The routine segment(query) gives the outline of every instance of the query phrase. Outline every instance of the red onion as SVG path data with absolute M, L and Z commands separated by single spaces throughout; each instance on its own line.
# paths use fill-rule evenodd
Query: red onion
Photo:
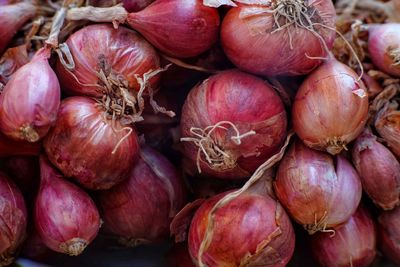
M 139 160 L 136 163 L 128 179 L 107 191 L 103 191 L 99 193 L 98 203 L 104 220 L 106 229 L 113 234 L 119 236 L 122 243 L 128 246 L 136 246 L 140 244 L 157 242 L 169 237 L 169 226 L 172 219 L 183 206 L 185 196 L 183 182 L 179 174 L 172 164 L 163 156 L 154 150 L 148 147 L 142 147 Z
M 36 226 L 36 230 L 46 246 L 55 251 L 73 256 L 81 254 L 86 247 L 96 236 L 100 227 L 100 218 L 96 207 L 93 201 L 86 192 L 75 185 L 65 180 L 50 164 L 44 156 L 41 156 L 40 161 L 41 180 L 40 187 L 35 204 L 34 218 Z
M 168 252 L 167 259 L 167 266 L 170 267 L 196 267 L 192 261 L 192 260 L 188 251 L 188 247 L 187 243 L 182 242 L 180 243 L 174 244 L 173 248 Z
M 27 51 L 26 45 L 20 45 L 20 46 L 9 48 L 0 59 L 0 86 L 2 82 L 4 85 L 8 82 L 12 75 L 14 73 L 22 66 L 29 62 L 29 59 Z
M 400 204 L 400 164 L 394 155 L 383 145 L 379 143 L 371 132 L 366 130 L 358 137 L 353 147 L 352 154 L 354 164 L 360 176 L 363 188 L 375 204 L 386 210 L 393 209 L 395 206 Z
M 50 48 L 41 48 L 35 55 L 31 61 L 16 71 L 6 85 L 0 97 L 0 128 L 7 136 L 16 140 L 25 140 L 29 142 L 36 142 L 47 134 L 48 130 L 55 122 L 60 102 L 60 86 L 57 77 L 48 62 L 50 55 Z
M 71 97 L 64 100 L 61 105 L 55 127 L 49 133 L 44 142 L 44 147 L 50 161 L 67 177 L 74 177 L 80 184 L 89 189 L 97 190 L 100 189 L 107 189 L 127 178 L 131 169 L 139 149 L 138 138 L 134 129 L 129 126 L 123 126 L 119 120 L 114 120 L 110 119 L 102 106 L 94 100 L 86 97 Z
M 9 43 L 19 29 L 30 19 L 34 16 L 36 12 L 36 8 L 30 2 L 25 2 L 1 6 L 0 11 L 0 57 L 7 47 Z
M 356 210 L 360 202 L 362 191 L 361 184 L 357 172 L 345 158 L 341 156 L 336 156 L 335 158 L 328 154 L 308 148 L 308 147 L 298 140 L 293 143 L 281 162 L 277 174 L 275 184 L 275 191 L 278 198 L 291 217 L 304 227 L 311 234 L 320 231 L 324 231 L 329 228 L 337 226 L 347 221 Z
M 200 173 L 221 178 L 245 178 L 250 176 L 260 164 L 266 161 L 280 149 L 286 136 L 287 117 L 282 101 L 269 84 L 254 76 L 235 70 L 231 70 L 216 74 L 192 89 L 183 106 L 181 122 L 181 133 L 184 144 L 184 153 L 197 167 Z
M 296 95 L 292 111 L 293 126 L 296 133 L 303 141 L 306 145 L 312 148 L 328 152 L 334 155 L 339 153 L 346 145 L 357 137 L 362 131 L 367 120 L 368 114 L 368 99 L 365 87 L 362 81 L 357 81 L 357 75 L 352 69 L 332 58 L 326 62 L 306 78 Z
M 237 67 L 246 71 L 257 74 L 269 76 L 282 75 L 298 75 L 307 74 L 320 64 L 322 60 L 309 57 L 326 57 L 328 52 L 332 47 L 335 36 L 335 10 L 331 0 L 318 1 L 314 0 L 306 1 L 291 0 L 287 1 L 281 0 L 271 1 L 271 7 L 264 4 L 243 5 L 231 9 L 224 18 L 221 29 L 221 42 L 227 55 Z M 303 13 L 299 16 L 296 12 L 299 8 Z
M 376 254 L 376 233 L 374 223 L 368 212 L 365 208 L 360 207 L 354 215 L 341 227 L 335 230 L 335 235 L 327 233 L 318 233 L 312 237 L 312 250 L 314 257 L 322 267 L 365 267 L 370 266 L 374 259 Z
M 14 257 L 26 234 L 27 218 L 27 213 L 23 197 L 19 190 L 9 178 L 4 174 L 0 172 L 0 266 L 8 266 L 14 261 Z
M 400 206 L 391 211 L 386 211 L 382 213 L 379 217 L 378 222 L 379 222 L 378 227 L 378 233 L 380 250 L 390 259 L 398 265 L 400 265 Z
M 380 110 L 376 116 L 375 121 L 375 127 L 380 136 L 384 139 L 388 146 L 395 155 L 400 159 L 400 111 L 399 106 L 400 102 L 397 103 L 393 101 L 391 104 L 386 105 Z
M 1 133 L 0 134 L 0 157 L 3 157 L 19 155 L 40 155 L 41 145 L 40 143 L 31 143 L 20 141 L 16 141 L 8 138 Z
M 125 9 L 129 12 L 137 12 L 144 9 L 145 8 L 155 1 L 156 0 L 123 0 L 122 2 Z
M 373 62 L 378 68 L 387 73 L 395 76 L 400 77 L 400 23 L 385 23 L 387 24 L 375 25 L 369 26 L 369 31 L 368 50 L 371 58 Z
M 219 200 L 225 196 L 228 192 L 217 195 L 207 200 L 197 211 L 190 226 L 188 243 L 190 253 L 197 266 L 273 266 L 275 267 L 286 266 L 292 256 L 294 249 L 295 237 L 293 229 L 289 218 L 280 204 L 269 196 L 263 187 L 260 187 L 255 190 L 248 190 L 243 193 L 215 211 L 213 217 L 213 227 L 209 235 L 208 244 L 201 253 L 201 245 L 204 238 L 208 235 L 205 233 L 208 227 L 208 216 L 213 207 Z M 201 256 L 202 265 L 199 260 Z

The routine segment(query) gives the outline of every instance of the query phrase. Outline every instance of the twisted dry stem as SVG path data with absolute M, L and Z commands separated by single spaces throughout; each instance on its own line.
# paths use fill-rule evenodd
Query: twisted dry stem
M 335 137 L 327 139 L 326 144 L 326 151 L 332 155 L 336 155 L 340 153 L 343 149 L 346 151 L 349 149 L 346 146 L 346 142 L 342 141 L 340 137 Z
M 317 218 L 317 214 L 315 212 L 314 220 L 314 224 L 312 224 L 304 225 L 305 230 L 307 230 L 310 235 L 312 235 L 318 232 L 320 232 L 331 233 L 331 237 L 333 237 L 335 234 L 335 230 L 331 229 L 326 229 L 327 227 L 327 219 L 328 219 L 327 215 L 327 211 L 325 211 L 323 216 L 318 220 Z
M 396 66 L 394 67 L 400 66 L 400 47 L 396 47 L 398 48 L 389 48 L 388 55 L 389 53 L 389 55 L 393 61 L 392 66 Z
M 207 163 L 209 167 L 216 170 L 226 170 L 231 169 L 235 167 L 237 158 L 231 152 L 224 149 L 224 148 L 212 134 L 218 129 L 227 131 L 231 128 L 224 127 L 223 125 L 229 125 L 234 131 L 235 135 L 231 136 L 230 139 L 235 145 L 240 145 L 243 138 L 256 134 L 256 132 L 252 130 L 241 135 L 235 124 L 229 121 L 221 121 L 214 125 L 203 128 L 205 129 L 193 127 L 190 130 L 190 132 L 193 137 L 187 137 L 181 138 L 181 141 L 188 142 L 193 142 L 198 148 L 196 163 L 199 173 L 201 173 L 201 162 Z M 203 161 L 202 155 L 206 158 Z

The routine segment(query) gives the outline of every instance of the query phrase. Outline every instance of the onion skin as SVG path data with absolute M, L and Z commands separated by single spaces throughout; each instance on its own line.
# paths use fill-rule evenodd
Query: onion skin
M 156 0 L 123 0 L 122 2 L 125 9 L 129 12 L 137 12 L 142 10 L 148 6 Z
M 20 45 L 20 46 L 9 48 L 4 54 L 0 60 L 0 86 L 2 82 L 4 85 L 8 82 L 12 75 L 14 73 L 22 66 L 29 62 L 29 58 L 27 50 L 26 45 Z
M 266 193 L 262 194 L 255 192 L 247 191 L 218 209 L 214 215 L 214 223 L 213 236 L 209 246 L 203 253 L 202 258 L 205 265 L 210 267 L 223 266 L 229 267 L 240 266 L 272 266 L 276 267 L 285 266 L 293 255 L 295 240 L 294 231 L 289 218 L 279 203 L 267 195 Z M 197 211 L 190 226 L 188 243 L 189 247 L 189 251 L 195 263 L 199 261 L 198 254 L 207 226 L 207 218 L 210 211 L 217 202 L 229 192 L 226 192 L 215 196 L 207 200 Z
M 0 97 L 0 128 L 5 135 L 15 140 L 32 142 L 36 142 L 46 135 L 50 127 L 54 124 L 60 104 L 60 86 L 57 77 L 48 62 L 50 55 L 50 50 L 42 47 L 35 55 L 31 61 L 16 71 L 6 85 Z
M 387 257 L 391 260 L 398 265 L 400 265 L 400 206 L 390 211 L 386 211 L 381 214 L 378 219 L 378 229 L 379 245 L 380 249 L 385 255 Z
M 199 55 L 207 50 L 217 41 L 220 21 L 218 11 L 214 8 L 208 7 L 203 5 L 202 0 L 157 0 L 143 10 L 136 13 L 131 13 L 128 15 L 127 22 L 131 27 L 139 32 L 152 44 L 162 52 L 170 56 L 181 58 L 193 57 Z
M 56 67 L 57 74 L 64 90 L 69 95 L 83 95 L 97 97 L 103 97 L 102 84 L 99 80 L 98 73 L 103 65 L 107 70 L 111 70 L 116 75 L 122 76 L 128 83 L 128 87 L 133 91 L 139 91 L 139 86 L 135 74 L 141 77 L 148 71 L 160 68 L 160 60 L 158 55 L 152 46 L 137 33 L 124 27 L 120 27 L 115 30 L 112 25 L 104 24 L 97 24 L 84 27 L 71 35 L 66 42 L 70 50 L 75 62 L 75 69 L 72 71 L 67 70 L 58 60 Z M 151 84 L 153 88 L 157 88 L 158 78 L 152 78 Z
M 32 143 L 21 141 L 16 141 L 12 139 L 7 138 L 4 134 L 0 133 L 0 157 L 16 156 L 27 155 L 39 155 L 40 153 L 41 147 L 41 143 L 35 142 L 37 143 Z
M 4 174 L 0 172 L 0 266 L 9 266 L 14 260 L 14 256 L 26 235 L 27 219 L 27 212 L 23 196 L 15 184 Z
M 327 57 L 327 51 L 321 43 L 321 40 L 308 30 L 300 27 L 296 28 L 293 25 L 288 28 L 291 32 L 293 48 L 290 47 L 290 38 L 287 30 L 283 30 L 272 33 L 276 29 L 274 25 L 275 21 L 272 14 L 263 13 L 246 18 L 242 18 L 243 14 L 257 12 L 252 9 L 257 9 L 257 5 L 243 5 L 229 10 L 223 21 L 221 28 L 221 42 L 227 56 L 238 68 L 251 73 L 268 76 L 287 75 L 302 75 L 308 73 L 321 64 L 321 60 L 307 58 L 306 55 L 317 57 Z M 327 0 L 322 1 L 310 0 L 307 5 L 314 7 L 317 11 L 316 16 L 311 18 L 317 22 L 329 27 L 335 28 L 335 10 L 331 1 Z M 314 26 L 326 44 L 328 49 L 332 48 L 335 35 L 333 30 L 326 29 L 319 26 Z M 266 10 L 271 11 L 270 8 L 265 7 Z
M 396 77 L 400 77 L 400 24 L 396 23 L 388 23 L 380 25 L 373 25 L 369 27 L 368 50 L 373 63 L 381 70 Z M 390 55 L 393 49 L 397 49 L 397 61 Z
M 156 243 L 169 237 L 169 226 L 173 217 L 178 213 L 185 203 L 185 191 L 183 181 L 175 167 L 163 156 L 151 148 L 143 146 L 141 150 L 139 159 L 135 164 L 128 178 L 118 185 L 106 191 L 101 191 L 98 196 L 98 202 L 104 222 L 106 230 L 114 235 L 120 237 L 120 241 L 127 246 L 133 246 L 150 243 Z
M 279 167 L 274 185 L 276 194 L 280 202 L 295 221 L 302 225 L 312 234 L 316 232 L 340 225 L 347 221 L 356 210 L 360 202 L 362 191 L 360 179 L 356 171 L 348 161 L 343 156 L 338 156 L 334 159 L 330 154 L 310 149 L 297 139 L 291 146 L 281 162 Z
M 365 87 L 361 81 L 357 82 L 357 74 L 350 68 L 334 59 L 330 59 L 322 65 L 307 77 L 299 89 L 293 103 L 292 114 L 293 127 L 296 133 L 305 144 L 311 148 L 328 152 L 333 155 L 340 153 L 345 146 L 359 135 L 362 131 L 367 121 L 368 115 L 368 99 Z
M 122 141 L 121 145 L 117 147 L 120 142 L 127 134 L 117 119 L 115 122 L 115 132 L 112 121 L 104 119 L 103 115 L 104 111 L 97 104 L 95 100 L 85 97 L 71 97 L 66 99 L 62 102 L 56 123 L 44 141 L 44 147 L 50 161 L 67 177 L 72 177 L 87 189 L 98 190 L 108 189 L 127 178 L 132 167 L 139 150 L 138 137 L 134 131 Z M 113 155 L 114 149 L 117 149 Z
M 375 121 L 375 127 L 380 136 L 384 139 L 388 146 L 395 155 L 400 159 L 400 110 L 397 109 L 395 110 L 389 107 L 390 108 L 384 108 L 378 112 Z
M 100 217 L 97 209 L 93 201 L 86 192 L 75 185 L 65 180 L 50 164 L 44 156 L 41 156 L 40 160 L 41 180 L 40 187 L 35 204 L 34 216 L 36 229 L 40 237 L 46 246 L 55 251 L 73 256 L 81 254 L 86 247 L 96 236 L 100 227 Z
M 312 250 L 314 257 L 322 267 L 365 267 L 370 266 L 374 259 L 376 254 L 376 231 L 374 223 L 367 209 L 360 207 L 357 211 L 344 225 L 337 229 L 335 229 L 335 235 L 333 236 L 329 233 L 319 233 L 313 236 L 311 240 Z
M 354 164 L 360 176 L 363 188 L 375 204 L 386 210 L 389 210 L 400 204 L 400 164 L 394 155 L 390 151 L 388 148 L 376 141 L 376 137 L 370 131 L 364 131 L 357 139 L 352 150 L 352 155 Z
M 181 137 L 188 137 L 192 136 L 190 131 L 191 127 L 204 128 L 222 121 L 230 121 L 235 125 L 241 134 L 254 130 L 256 134 L 243 138 L 240 145 L 235 144 L 231 139 L 234 134 L 232 127 L 228 131 L 218 129 L 214 132 L 213 136 L 219 146 L 235 160 L 234 165 L 217 168 L 211 166 L 202 158 L 200 165 L 202 174 L 222 178 L 237 179 L 249 177 L 254 170 L 278 151 L 282 145 L 286 135 L 287 118 L 282 101 L 270 85 L 257 77 L 235 70 L 229 70 L 212 76 L 199 85 L 194 87 L 189 94 L 183 107 L 181 122 Z M 184 142 L 184 155 L 196 165 L 198 147 L 193 142 Z

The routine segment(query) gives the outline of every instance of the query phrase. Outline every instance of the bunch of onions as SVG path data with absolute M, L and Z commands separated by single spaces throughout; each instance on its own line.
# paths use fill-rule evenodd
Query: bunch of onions
M 355 214 L 342 226 L 336 229 L 335 230 L 335 236 L 328 233 L 319 233 L 313 236 L 311 240 L 312 250 L 313 256 L 322 267 L 365 267 L 370 266 L 374 259 L 376 254 L 376 232 L 374 223 L 366 208 L 359 207 Z
M 30 62 L 18 69 L 12 76 L 6 85 L 0 97 L 0 128 L 5 135 L 15 140 L 19 140 L 31 142 L 36 142 L 45 136 L 50 128 L 55 122 L 60 102 L 60 86 L 56 75 L 50 66 L 48 60 L 51 54 L 50 48 L 46 47 L 38 50 Z
M 374 64 L 381 70 L 385 72 L 394 76 L 400 77 L 400 23 L 385 23 L 387 24 L 375 25 L 369 26 L 368 31 L 369 31 L 368 48 L 369 53 Z
M 23 241 L 26 236 L 27 216 L 27 212 L 23 196 L 15 184 L 4 174 L 0 172 L 0 266 L 8 266 L 14 261 L 14 257 Z
M 188 244 L 191 256 L 197 266 L 207 266 L 211 267 L 224 266 L 268 266 L 281 267 L 286 266 L 292 256 L 294 251 L 295 237 L 292 225 L 289 218 L 283 208 L 276 200 L 269 196 L 263 183 L 257 183 L 253 187 L 234 198 L 210 214 L 215 206 L 228 192 L 217 195 L 204 202 L 196 212 L 190 226 Z
M 379 217 L 378 222 L 378 233 L 380 250 L 390 259 L 398 265 L 400 265 L 400 206 L 391 211 L 386 211 L 382 213 Z
M 252 1 L 257 3 L 231 8 L 224 19 L 221 28 L 221 43 L 229 59 L 239 68 L 252 73 L 269 76 L 284 75 L 298 75 L 307 74 L 321 63 L 320 58 L 326 57 L 333 44 L 335 36 L 335 9 L 331 0 L 318 1 L 314 0 L 309 1 L 289 0 L 275 0 L 263 5 L 261 1 Z M 302 10 L 301 14 L 298 10 Z
M 296 133 L 305 144 L 312 148 L 328 152 L 333 155 L 340 153 L 346 146 L 350 142 L 356 138 L 362 131 L 367 121 L 368 115 L 368 99 L 365 87 L 362 81 L 358 81 L 357 75 L 352 69 L 332 58 L 331 58 L 308 76 L 302 84 L 298 91 L 293 104 L 292 113 L 293 126 Z
M 369 130 L 365 130 L 357 139 L 352 150 L 352 155 L 354 164 L 360 176 L 363 188 L 375 204 L 386 210 L 389 210 L 400 204 L 400 164 L 390 150 L 376 140 L 376 137 Z
M 36 230 L 44 244 L 52 250 L 74 256 L 81 254 L 86 247 L 96 236 L 100 227 L 100 217 L 97 209 L 93 201 L 86 192 L 75 185 L 65 180 L 50 164 L 44 156 L 40 156 L 40 166 L 41 178 L 40 187 L 35 204 L 34 217 Z
M 106 191 L 99 192 L 98 197 L 98 203 L 104 222 L 105 230 L 119 237 L 121 243 L 127 246 L 134 246 L 162 241 L 169 236 L 169 226 L 172 219 L 184 205 L 186 196 L 183 181 L 175 167 L 163 156 L 151 148 L 144 146 L 141 150 L 139 159 L 135 164 L 128 178 L 121 183 Z
M 257 77 L 235 70 L 228 70 L 212 76 L 191 90 L 183 106 L 181 121 L 181 135 L 184 142 L 184 154 L 192 163 L 197 165 L 198 171 L 204 174 L 220 178 L 245 178 L 250 176 L 260 164 L 266 161 L 280 149 L 286 136 L 287 117 L 282 101 L 270 85 Z
M 328 231 L 328 229 L 342 224 L 347 221 L 356 210 L 360 202 L 362 191 L 360 179 L 356 171 L 348 161 L 343 156 L 337 156 L 333 157 L 329 154 L 311 149 L 306 146 L 300 141 L 296 140 L 285 155 L 279 166 L 279 167 L 274 185 L 276 194 L 280 202 L 285 208 L 293 219 L 300 224 L 311 234 L 321 231 Z

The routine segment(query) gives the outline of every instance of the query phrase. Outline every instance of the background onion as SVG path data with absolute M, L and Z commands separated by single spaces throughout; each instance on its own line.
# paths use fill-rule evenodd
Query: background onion
M 156 0 L 123 0 L 122 2 L 125 9 L 129 12 L 136 12 L 142 10 Z
M 378 230 L 379 242 L 380 250 L 390 259 L 394 262 L 399 265 L 400 263 L 400 207 L 398 207 L 393 210 L 384 212 L 379 216 L 378 222 L 379 222 L 378 226 Z

